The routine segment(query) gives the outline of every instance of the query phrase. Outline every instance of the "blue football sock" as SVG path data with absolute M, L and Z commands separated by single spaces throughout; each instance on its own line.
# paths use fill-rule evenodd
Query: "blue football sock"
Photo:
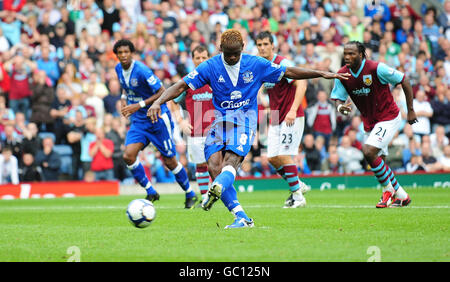
M 186 198 L 191 198 L 195 196 L 195 193 L 190 186 L 189 179 L 187 173 L 185 169 L 181 163 L 178 163 L 177 167 L 173 170 L 171 171 L 174 175 L 177 182 L 186 193 Z
M 145 170 L 141 163 L 140 163 L 138 159 L 134 164 L 130 165 L 127 165 L 127 167 L 130 171 L 136 181 L 145 189 L 146 189 L 148 195 L 157 193 L 155 189 L 152 187 L 151 183 L 147 177 L 146 173 L 145 175 Z
M 221 199 L 222 201 L 229 211 L 232 211 L 235 207 L 240 205 L 240 204 L 237 198 L 237 194 L 236 190 L 234 186 L 231 186 L 231 187 L 223 191 L 221 195 Z

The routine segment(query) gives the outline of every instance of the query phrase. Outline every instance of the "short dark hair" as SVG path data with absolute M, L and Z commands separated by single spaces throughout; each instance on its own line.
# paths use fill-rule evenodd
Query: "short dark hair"
M 135 51 L 135 47 L 133 43 L 130 40 L 126 39 L 120 39 L 114 44 L 113 51 L 116 55 L 119 48 L 124 46 L 128 46 L 130 50 L 130 52 L 134 53 Z
M 265 38 L 269 38 L 270 43 L 273 44 L 274 40 L 272 35 L 271 32 L 267 31 L 262 31 L 264 32 L 261 32 L 256 36 L 255 41 L 262 40 Z
M 208 58 L 209 56 L 209 52 L 207 48 L 205 47 L 207 46 L 201 45 L 197 45 L 191 52 L 192 57 L 194 57 L 194 53 L 196 52 L 201 53 L 205 51 L 207 52 Z
M 362 43 L 358 41 L 351 41 L 345 44 L 348 45 L 356 45 L 357 48 L 359 53 L 362 54 L 364 59 L 367 57 L 366 50 L 366 48 L 363 43 Z

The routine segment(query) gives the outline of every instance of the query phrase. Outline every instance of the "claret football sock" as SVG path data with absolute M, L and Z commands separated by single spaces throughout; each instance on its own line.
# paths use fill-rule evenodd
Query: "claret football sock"
M 209 182 L 210 177 L 207 166 L 196 167 L 196 178 L 200 192 L 202 196 L 207 194 Z
M 292 192 L 299 190 L 300 186 L 299 182 L 297 166 L 293 164 L 288 164 L 290 165 L 284 165 L 283 168 L 285 176 L 285 180 L 288 182 L 291 193 Z
M 385 163 L 381 157 L 379 157 L 371 164 L 370 164 L 372 168 L 371 169 L 372 171 L 375 175 L 380 184 L 384 187 L 392 186 L 395 191 L 397 191 L 400 186 L 397 181 L 392 171 L 391 170 Z
M 283 177 L 283 179 L 287 180 L 286 179 L 286 175 L 285 174 L 284 167 L 283 165 L 281 166 L 276 170 L 279 175 Z

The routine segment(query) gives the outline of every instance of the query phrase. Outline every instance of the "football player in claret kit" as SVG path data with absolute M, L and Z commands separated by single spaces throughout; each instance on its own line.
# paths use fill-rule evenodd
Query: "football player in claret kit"
M 188 176 L 182 164 L 177 161 L 175 147 L 172 137 L 173 125 L 171 118 L 170 112 L 165 104 L 161 104 L 161 118 L 157 123 L 152 123 L 147 116 L 147 111 L 149 107 L 165 90 L 160 81 L 146 65 L 132 58 L 135 48 L 132 42 L 128 40 L 120 40 L 115 43 L 113 50 L 120 62 L 116 66 L 115 70 L 122 88 L 123 92 L 121 99 L 121 114 L 131 120 L 131 125 L 126 136 L 123 158 L 136 181 L 147 191 L 146 199 L 153 202 L 160 199 L 159 195 L 146 175 L 144 168 L 137 157 L 140 151 L 151 143 L 158 149 L 163 157 L 163 162 L 172 172 L 175 176 L 176 180 L 186 194 L 185 208 L 191 208 L 197 200 L 195 193 L 190 186 Z
M 235 217 L 234 222 L 224 228 L 240 228 L 251 227 L 255 224 L 247 215 L 238 201 L 236 191 L 233 185 L 238 168 L 249 151 L 255 137 L 257 128 L 257 94 L 263 82 L 278 83 L 284 76 L 293 79 L 305 79 L 317 77 L 347 79 L 348 74 L 338 74 L 294 67 L 280 66 L 260 57 L 242 53 L 244 43 L 241 33 L 236 30 L 232 29 L 224 32 L 221 37 L 220 44 L 221 53 L 202 63 L 193 71 L 169 88 L 153 104 L 147 112 L 152 121 L 156 122 L 162 111 L 161 104 L 178 96 L 189 88 L 195 90 L 209 83 L 213 91 L 213 104 L 215 108 L 215 119 L 208 133 L 205 144 L 205 158 L 208 164 L 208 168 L 213 181 L 208 191 L 208 196 L 202 203 L 203 209 L 208 210 L 212 207 L 213 203 L 220 198 L 224 204 Z
M 351 111 L 350 104 L 345 104 L 349 96 L 361 114 L 365 132 L 365 140 L 362 150 L 364 155 L 377 179 L 384 189 L 381 199 L 375 207 L 379 208 L 407 206 L 411 201 L 409 196 L 397 181 L 392 171 L 384 160 L 388 152 L 388 145 L 397 132 L 401 122 L 401 115 L 391 93 L 389 84 L 394 85 L 401 84 L 406 97 L 407 109 L 407 121 L 411 124 L 418 122 L 413 107 L 413 95 L 411 85 L 405 75 L 381 62 L 377 62 L 367 59 L 364 46 L 361 42 L 351 41 L 344 46 L 344 59 L 345 65 L 337 73 L 352 73 L 348 80 L 335 80 L 335 84 L 330 97 L 335 101 L 338 111 L 346 115 Z
M 187 149 L 188 161 L 196 165 L 196 180 L 203 200 L 206 198 L 209 185 L 210 177 L 204 154 L 204 148 L 207 132 L 210 125 L 214 118 L 214 107 L 212 103 L 212 88 L 208 85 L 204 85 L 203 87 L 193 90 L 189 88 L 181 95 L 174 99 L 175 105 L 174 117 L 183 133 L 187 135 Z M 196 68 L 200 63 L 206 61 L 209 57 L 209 53 L 205 46 L 199 45 L 191 51 L 193 62 Z M 180 107 L 178 104 L 184 99 L 185 102 L 186 116 L 182 118 L 180 111 Z
M 288 182 L 291 193 L 284 206 L 286 208 L 294 208 L 306 206 L 306 200 L 303 195 L 309 188 L 306 184 L 299 180 L 298 173 L 298 169 L 294 161 L 293 156 L 297 156 L 304 129 L 305 120 L 303 110 L 301 104 L 306 91 L 307 84 L 306 80 L 294 80 L 283 77 L 279 83 L 264 83 L 263 85 L 269 96 L 270 118 L 270 123 L 268 131 L 268 142 L 267 146 L 269 161 L 280 175 Z M 273 38 L 271 32 L 265 31 L 258 34 L 256 38 L 256 45 L 258 49 L 258 55 L 276 64 L 286 66 L 294 66 L 293 62 L 279 55 L 274 53 Z

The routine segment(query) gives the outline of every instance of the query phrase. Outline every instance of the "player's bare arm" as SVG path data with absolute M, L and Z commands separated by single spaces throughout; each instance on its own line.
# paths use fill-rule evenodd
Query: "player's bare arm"
M 162 93 L 159 98 L 154 101 L 151 106 L 148 110 L 147 112 L 147 116 L 151 119 L 152 122 L 156 122 L 161 113 L 161 110 L 160 105 L 175 98 L 179 96 L 185 91 L 188 89 L 188 85 L 182 79 L 178 81 L 178 82 L 171 86 Z
M 408 78 L 406 76 L 402 81 L 401 85 L 403 90 L 405 94 L 407 106 L 407 120 L 409 124 L 413 124 L 417 122 L 417 117 L 415 112 L 413 108 L 413 93 L 411 85 Z
M 305 93 L 306 93 L 307 83 L 305 80 L 299 80 L 294 82 L 296 87 L 295 97 L 292 105 L 290 109 L 285 118 L 286 125 L 291 127 L 294 123 L 297 116 L 297 112 L 298 108 L 303 100 Z
M 287 67 L 286 70 L 284 77 L 298 80 L 303 79 L 321 78 L 320 77 L 327 79 L 336 79 L 347 80 L 350 75 L 349 73 L 335 73 L 310 69 L 303 68 L 299 67 Z
M 122 103 L 121 112 L 123 116 L 127 118 L 140 109 L 152 104 L 157 99 L 161 96 L 165 89 L 162 85 L 161 87 L 157 93 L 156 93 L 150 97 L 138 103 L 131 104 L 127 106 L 123 106 L 123 101 Z

